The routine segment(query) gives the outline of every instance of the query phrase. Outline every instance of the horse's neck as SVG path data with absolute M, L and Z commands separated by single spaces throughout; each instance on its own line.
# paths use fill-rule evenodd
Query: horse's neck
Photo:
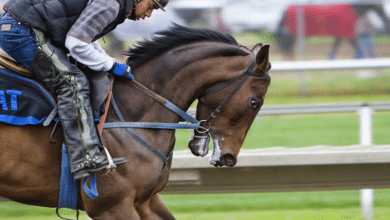
M 201 59 L 194 55 L 190 57 L 194 60 L 186 60 L 181 56 L 174 57 L 164 56 L 158 60 L 151 61 L 144 65 L 134 70 L 134 75 L 136 80 L 147 88 L 163 97 L 184 111 L 186 111 L 195 99 L 213 86 L 215 86 L 219 83 L 225 82 L 235 77 L 247 68 L 252 59 L 252 56 L 208 57 Z M 156 122 L 175 123 L 179 122 L 180 117 L 167 108 L 133 86 L 125 81 L 117 81 L 114 83 L 113 94 L 118 107 L 127 122 Z M 144 139 L 166 156 L 169 152 L 175 139 L 174 134 L 174 130 L 158 130 L 148 129 L 146 130 L 137 130 L 142 138 Z M 110 140 L 110 144 L 119 146 L 125 143 L 133 143 L 133 138 L 128 134 L 124 136 L 123 129 L 109 129 L 105 134 L 104 140 Z M 116 113 L 110 107 L 107 117 L 107 122 L 119 121 Z M 131 151 L 139 148 L 130 148 Z M 172 63 L 166 60 L 172 60 Z M 122 142 L 118 139 L 119 136 Z

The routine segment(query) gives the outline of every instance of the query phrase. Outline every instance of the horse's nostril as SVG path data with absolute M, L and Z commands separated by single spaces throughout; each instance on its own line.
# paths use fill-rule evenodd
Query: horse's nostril
M 224 154 L 222 157 L 222 164 L 223 164 L 229 167 L 233 167 L 237 162 L 237 161 L 236 157 L 232 154 L 228 153 L 229 154 Z

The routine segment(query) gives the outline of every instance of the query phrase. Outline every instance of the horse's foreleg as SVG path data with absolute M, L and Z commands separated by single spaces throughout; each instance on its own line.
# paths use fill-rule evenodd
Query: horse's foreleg
M 152 196 L 152 198 L 143 204 L 138 208 L 138 211 L 140 215 L 142 220 L 175 220 L 174 216 L 172 214 L 164 204 L 158 194 L 156 194 Z
M 134 205 L 131 205 L 127 202 L 121 202 L 121 203 L 111 207 L 107 210 L 106 207 L 95 207 L 91 208 L 94 209 L 89 211 L 87 207 L 87 213 L 92 220 L 141 220 L 141 218 L 137 211 L 134 207 Z

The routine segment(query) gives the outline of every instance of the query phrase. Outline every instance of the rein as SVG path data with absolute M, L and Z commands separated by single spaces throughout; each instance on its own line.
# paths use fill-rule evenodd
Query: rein
M 105 123 L 103 128 L 109 129 L 112 128 L 126 128 L 129 133 L 138 141 L 163 160 L 164 163 L 162 171 L 166 168 L 166 166 L 171 158 L 173 153 L 173 146 L 168 156 L 164 155 L 144 140 L 133 130 L 130 128 L 156 129 L 197 129 L 200 124 L 196 119 L 192 117 L 175 105 L 159 95 L 153 92 L 144 86 L 137 82 L 133 80 L 129 81 L 134 87 L 143 92 L 155 100 L 181 117 L 181 121 L 185 121 L 191 124 L 167 123 L 162 123 L 140 122 L 126 122 L 118 107 L 112 94 L 111 99 L 111 103 L 115 112 L 119 118 L 120 122 L 111 122 Z

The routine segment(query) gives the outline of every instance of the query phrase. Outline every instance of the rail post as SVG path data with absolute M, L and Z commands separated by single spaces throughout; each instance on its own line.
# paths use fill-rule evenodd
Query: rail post
M 368 106 L 370 105 L 365 104 L 358 110 L 360 130 L 360 144 L 363 145 L 372 145 L 372 119 L 373 111 L 371 107 Z M 360 199 L 361 199 L 362 214 L 365 220 L 369 220 L 373 219 L 373 208 L 374 194 L 373 189 L 361 189 Z
M 303 4 L 299 4 L 297 8 L 296 14 L 297 26 L 297 32 L 298 50 L 298 54 L 299 60 L 305 60 L 306 58 L 306 43 L 305 22 L 305 15 L 304 6 Z M 301 97 L 305 97 L 307 96 L 306 73 L 305 71 L 301 71 L 300 74 L 300 95 Z

